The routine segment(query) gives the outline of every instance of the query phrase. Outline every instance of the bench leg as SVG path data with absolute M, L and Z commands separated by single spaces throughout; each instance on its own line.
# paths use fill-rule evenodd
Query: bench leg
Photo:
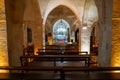
M 60 80 L 65 80 L 65 72 L 64 71 L 60 71 Z
M 56 67 L 56 60 L 54 60 L 54 67 Z

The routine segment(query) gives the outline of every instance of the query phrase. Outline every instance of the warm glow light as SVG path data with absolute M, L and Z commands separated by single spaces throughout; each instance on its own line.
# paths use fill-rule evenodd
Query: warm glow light
M 38 53 L 38 49 L 41 49 L 37 47 L 36 47 L 34 50 L 34 55 L 38 55 L 37 51 Z
M 89 55 L 90 51 L 90 46 L 89 39 L 86 39 L 86 37 L 81 37 L 82 42 L 81 43 L 81 51 L 87 51 Z
M 0 7 L 1 9 L 0 9 L 0 16 L 4 18 L 1 18 L 1 20 L 0 20 L 0 66 L 8 66 L 8 52 L 7 52 L 7 35 L 6 35 L 7 33 L 6 34 L 7 30 L 6 30 L 6 20 L 5 20 L 6 18 L 5 18 L 5 13 L 3 13 L 3 12 L 5 12 L 4 0 L 0 0 Z M 8 72 L 7 70 L 0 70 L 0 73 L 5 73 Z M 2 13 L 1 13 L 2 12 Z
M 0 24 L 2 22 L 6 22 L 6 20 L 0 20 Z
M 113 48 L 114 52 L 111 57 L 111 66 L 116 67 L 120 67 L 120 52 L 117 52 L 119 51 L 119 47 L 118 46 L 114 46 Z M 115 51 L 116 49 L 117 51 Z M 119 43 L 118 42 L 118 44 L 119 44 Z M 118 48 L 117 49 L 117 47 L 118 47 Z
M 116 70 L 118 71 L 112 71 L 115 73 L 120 73 L 120 70 Z
M 0 52 L 0 66 L 8 66 L 8 58 L 7 60 L 8 56 L 5 54 L 7 53 Z M 0 70 L 0 73 L 7 73 L 9 71 L 5 70 Z
M 87 29 L 87 27 L 83 27 L 82 29 Z
M 89 55 L 90 50 L 89 52 L 89 47 L 87 46 L 82 46 L 81 49 L 81 51 L 87 51 Z M 82 54 L 84 54 L 83 52 Z
M 0 70 L 0 73 L 9 73 L 9 71 L 7 70 Z

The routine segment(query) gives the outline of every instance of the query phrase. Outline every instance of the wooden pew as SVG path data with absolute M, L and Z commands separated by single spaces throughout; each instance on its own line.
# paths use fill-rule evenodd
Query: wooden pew
M 117 73 L 113 72 L 110 71 L 120 71 L 120 67 L 63 67 L 62 77 L 65 78 L 66 76 L 65 77 L 66 72 L 79 72 L 83 71 L 88 72 L 87 74 L 89 75 L 87 76 L 88 78 L 85 77 L 84 80 L 120 80 L 120 73 L 115 74 Z M 96 72 L 94 73 L 88 73 L 90 72 Z
M 65 52 L 64 50 L 56 49 L 50 49 L 50 52 L 49 49 L 38 49 L 37 54 L 40 55 L 58 55 L 62 54 L 67 55 L 80 55 L 78 54 L 82 55 L 80 54 L 88 55 L 88 52 L 87 51 L 73 52 L 69 51 L 69 49 L 65 49 Z M 67 50 L 67 51 L 66 52 L 66 50 Z
M 21 65 L 24 66 L 24 65 L 28 65 L 29 61 L 28 62 L 29 59 L 43 61 L 54 61 L 54 66 L 56 66 L 56 61 L 62 61 L 60 62 L 65 61 L 85 61 L 85 66 L 88 66 L 89 68 L 90 64 L 90 55 L 33 55 L 31 56 L 20 56 Z
M 59 51 L 60 53 L 61 49 L 38 49 L 38 52 L 58 52 Z
M 25 66 L 27 67 L 23 66 L 22 67 L 20 66 L 0 66 L 0 70 L 16 70 L 20 71 L 18 70 L 22 71 L 20 70 L 31 71 L 38 71 L 36 72 L 41 71 L 59 71 L 60 73 L 60 79 L 58 80 L 65 80 L 66 78 L 66 72 L 77 72 L 75 71 L 79 72 L 84 71 L 95 72 L 94 74 L 92 73 L 88 74 L 85 78 L 84 76 L 84 80 L 120 80 L 120 73 L 116 74 L 110 71 L 116 71 L 120 70 L 120 67 L 44 67 L 36 66 L 38 67 L 33 66 L 35 67 L 29 66 Z M 34 80 L 37 78 L 33 75 L 30 74 L 32 73 L 27 72 L 29 73 L 14 73 L 16 74 L 12 73 L 8 73 L 6 76 L 4 73 L 3 77 L 1 74 L 0 78 L 1 80 Z M 31 79 L 31 75 L 33 78 Z M 39 77 L 39 75 L 36 76 Z M 41 79 L 36 79 L 39 80 Z M 80 74 L 79 76 L 81 76 Z M 53 78 L 52 80 L 54 80 Z M 108 72 L 105 72 L 106 71 Z
M 66 49 L 59 48 L 57 49 L 38 49 L 38 52 L 59 52 L 57 51 L 61 52 L 63 51 L 66 52 L 79 52 L 74 50 L 75 49 L 68 49 L 64 48 Z
M 58 52 L 37 52 L 37 55 L 59 55 L 60 54 L 59 50 Z
M 56 71 L 60 73 L 60 75 L 59 73 L 60 79 L 45 79 L 46 80 L 64 80 L 64 76 L 62 75 L 63 71 L 62 73 L 62 67 L 47 67 L 33 66 L 35 67 L 29 66 L 0 66 L 0 70 L 10 70 L 11 72 L 4 74 L 6 73 L 3 73 L 1 74 L 0 72 L 0 80 L 44 80 L 44 79 L 40 79 L 40 76 L 39 78 L 40 74 L 38 72 L 39 75 L 34 74 L 36 73 L 32 73 L 30 72 L 29 74 L 29 71 L 36 71 L 36 72 L 41 71 L 52 71 L 56 72 Z M 12 72 L 14 71 L 19 71 L 17 72 Z M 1 75 L 3 74 L 3 76 Z M 19 72 L 20 71 L 22 72 Z
M 79 52 L 65 52 L 61 54 L 65 55 L 89 55 L 87 51 L 83 51 Z

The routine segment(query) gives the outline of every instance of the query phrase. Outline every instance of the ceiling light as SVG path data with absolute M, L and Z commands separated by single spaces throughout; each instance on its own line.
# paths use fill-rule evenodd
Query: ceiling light
M 86 26 L 81 28 L 84 29 L 84 30 L 88 28 Z

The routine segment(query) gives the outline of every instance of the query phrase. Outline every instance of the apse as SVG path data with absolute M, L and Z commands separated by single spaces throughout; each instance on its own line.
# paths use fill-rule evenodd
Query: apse
M 53 27 L 52 38 L 53 36 L 53 43 L 57 43 L 55 42 L 60 43 L 68 42 L 69 41 L 69 37 L 70 29 L 69 25 L 65 20 L 61 19 L 57 20 L 59 21 L 56 21 Z

